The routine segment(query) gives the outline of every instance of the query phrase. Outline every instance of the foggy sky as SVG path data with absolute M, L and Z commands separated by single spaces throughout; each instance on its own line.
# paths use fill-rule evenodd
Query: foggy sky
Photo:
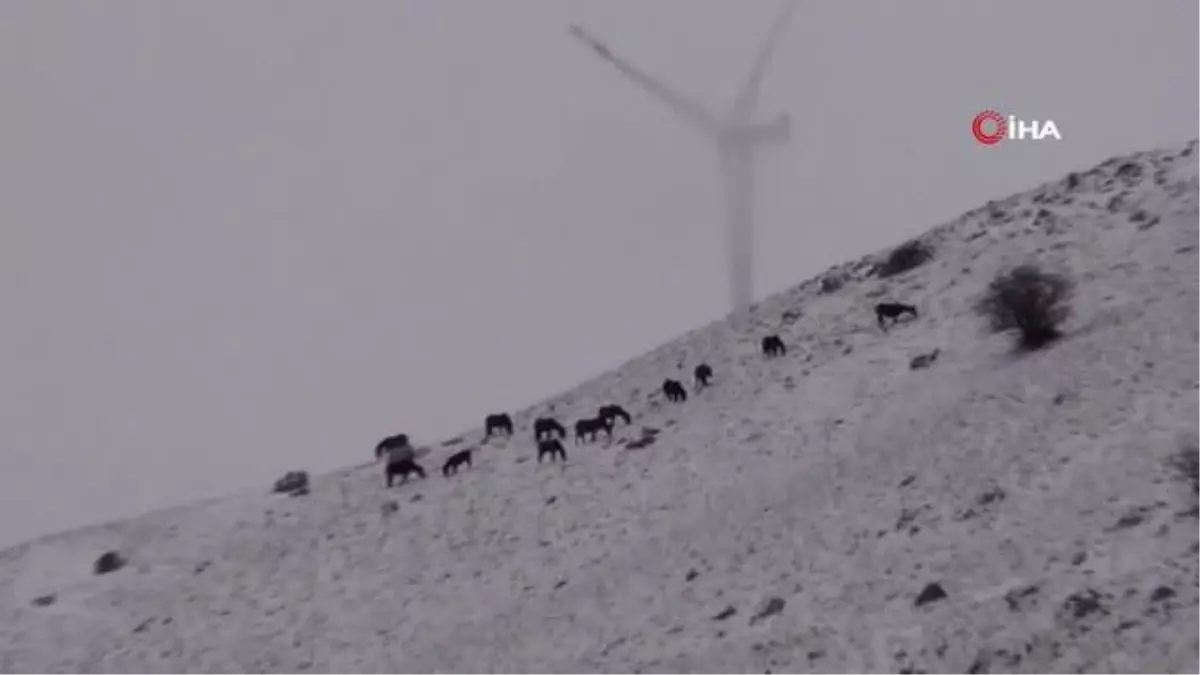
M 428 443 L 477 425 L 486 413 L 522 407 L 577 383 L 724 313 L 727 297 L 720 189 L 713 147 L 567 35 L 566 23 L 581 21 L 622 56 L 720 111 L 730 104 L 778 4 L 768 0 L 238 1 L 209 2 L 8 0 L 0 4 L 0 238 L 0 543 L 235 491 L 264 488 L 287 469 L 324 471 L 368 460 L 379 437 L 402 430 Z M 1197 4 L 1194 0 L 1013 2 L 812 0 L 801 2 L 763 87 L 759 117 L 791 112 L 793 140 L 759 163 L 756 284 L 759 299 L 842 261 L 894 244 L 975 206 L 1124 152 L 1177 143 L 1197 135 Z M 970 118 L 984 108 L 1057 123 L 1064 141 L 979 147 L 969 133 Z

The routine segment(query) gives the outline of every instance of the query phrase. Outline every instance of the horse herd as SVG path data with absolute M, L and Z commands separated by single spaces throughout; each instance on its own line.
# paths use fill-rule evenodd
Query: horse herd
M 598 409 L 596 416 L 577 420 L 574 425 L 574 440 L 576 445 L 594 440 L 602 431 L 610 441 L 617 421 L 630 425 L 633 417 L 618 404 L 605 404 Z M 566 461 L 566 451 L 562 443 L 567 437 L 567 429 L 554 417 L 537 417 L 533 423 L 534 439 L 537 445 L 537 463 L 545 459 Z M 917 310 L 914 306 L 900 303 L 886 302 L 875 305 L 875 313 L 880 330 L 887 331 L 887 318 L 895 323 L 905 314 L 917 319 Z M 507 412 L 486 415 L 483 443 L 500 433 L 512 437 L 515 423 Z M 425 470 L 415 462 L 415 455 L 396 464 L 388 462 L 387 485 L 391 487 L 393 475 L 400 475 L 402 484 L 412 472 L 425 479 Z M 453 453 L 443 464 L 442 473 L 446 478 L 455 473 L 463 466 L 472 467 L 472 448 Z M 675 403 L 687 402 L 688 393 L 683 384 L 677 380 L 666 378 L 660 388 L 666 400 Z M 769 335 L 762 338 L 760 348 L 767 359 L 786 355 L 787 347 L 778 335 Z M 407 434 L 398 434 L 384 439 L 376 446 L 376 456 L 380 458 L 394 448 L 410 448 Z M 705 362 L 694 367 L 693 374 L 696 390 L 708 387 L 714 375 L 713 369 Z

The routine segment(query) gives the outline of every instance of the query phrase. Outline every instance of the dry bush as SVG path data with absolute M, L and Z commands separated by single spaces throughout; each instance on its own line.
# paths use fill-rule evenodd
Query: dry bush
M 1070 302 L 1073 292 L 1073 284 L 1066 276 L 1042 271 L 1036 265 L 1019 266 L 996 277 L 977 301 L 976 311 L 986 319 L 994 332 L 1018 332 L 1018 347 L 1027 350 L 1040 349 L 1060 337 L 1060 326 L 1070 313 Z
M 884 278 L 900 274 L 925 264 L 933 257 L 932 251 L 928 246 L 917 240 L 912 240 L 899 246 L 890 253 L 887 259 L 876 267 L 876 272 L 879 277 Z

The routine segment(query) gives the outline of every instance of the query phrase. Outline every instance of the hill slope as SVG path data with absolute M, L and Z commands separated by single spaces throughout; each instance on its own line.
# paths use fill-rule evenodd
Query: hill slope
M 343 672 L 682 671 L 1189 671 L 1198 669 L 1197 527 L 1192 487 L 1176 477 L 1167 460 L 1197 436 L 1197 143 L 1182 148 L 1133 154 L 969 213 L 921 237 L 937 253 L 928 264 L 886 280 L 875 277 L 871 258 L 830 269 L 845 285 L 825 294 L 817 278 L 759 304 L 751 314 L 703 327 L 570 392 L 515 415 L 517 436 L 481 448 L 473 470 L 384 490 L 378 466 L 317 477 L 308 496 L 246 495 L 46 538 L 0 553 L 0 671 L 339 671 Z M 984 334 L 970 304 L 998 269 L 1032 259 L 1070 274 L 1079 285 L 1066 339 L 1044 352 L 1014 357 L 1005 338 Z M 611 445 L 568 446 L 567 465 L 538 464 L 532 459 L 530 420 L 553 404 L 562 421 L 572 421 L 606 402 L 621 402 L 635 417 Z M 677 406 L 656 393 L 665 376 L 681 378 L 703 359 L 715 368 L 715 385 Z M 918 305 L 922 316 L 885 334 L 876 328 L 870 306 L 884 296 Z M 91 561 L 110 548 L 131 560 L 125 569 L 93 577 Z M 791 349 L 786 357 L 764 360 L 757 342 L 778 332 Z M 937 348 L 941 354 L 929 368 L 910 370 L 910 358 Z M 933 582 L 947 597 L 917 607 L 914 599 Z M 456 445 L 450 441 L 424 461 L 433 469 Z M 643 427 L 658 429 L 657 440 L 638 448 Z

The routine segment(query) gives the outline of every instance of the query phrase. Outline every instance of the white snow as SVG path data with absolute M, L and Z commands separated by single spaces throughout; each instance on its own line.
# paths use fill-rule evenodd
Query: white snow
M 424 462 L 431 476 L 388 491 L 375 464 L 315 478 L 308 496 L 245 495 L 40 539 L 0 553 L 0 671 L 219 672 L 765 672 L 964 672 L 974 664 L 991 672 L 1197 672 L 1198 665 L 1197 524 L 1193 491 L 1168 468 L 1167 457 L 1196 440 L 1198 430 L 1197 141 L 1184 147 L 1116 158 L 1080 175 L 1076 188 L 1057 181 L 967 214 L 921 237 L 937 250 L 931 263 L 887 280 L 868 274 L 874 256 L 829 271 L 849 277 L 841 290 L 822 295 L 817 278 L 763 302 L 749 314 L 700 328 L 570 392 L 514 414 L 517 436 L 481 447 L 472 468 L 446 480 L 436 470 L 457 445 L 437 446 Z M 985 333 L 970 304 L 998 269 L 1030 259 L 1070 274 L 1079 285 L 1066 339 L 1042 352 L 1016 357 L 1007 338 Z M 608 401 L 623 404 L 635 417 L 611 445 L 567 445 L 567 465 L 536 464 L 530 426 L 551 402 L 567 425 Z M 918 305 L 922 316 L 883 335 L 875 326 L 871 306 L 884 296 Z M 125 569 L 94 577 L 91 562 L 111 548 L 131 561 Z M 668 375 L 688 383 L 689 402 L 670 405 L 656 391 Z M 757 350 L 762 335 L 778 332 L 791 349 L 786 357 L 766 361 Z M 702 360 L 715 368 L 714 387 L 694 393 L 689 372 Z M 914 598 L 931 581 L 943 586 L 948 598 L 916 608 Z M 661 430 L 657 442 L 638 450 L 624 447 L 645 426 Z M 938 347 L 942 353 L 928 370 L 909 370 L 910 358 Z M 770 597 L 785 601 L 776 616 L 751 620 Z M 1089 592 L 1098 592 L 1101 609 L 1086 613 Z M 1161 586 L 1175 595 L 1151 600 Z

